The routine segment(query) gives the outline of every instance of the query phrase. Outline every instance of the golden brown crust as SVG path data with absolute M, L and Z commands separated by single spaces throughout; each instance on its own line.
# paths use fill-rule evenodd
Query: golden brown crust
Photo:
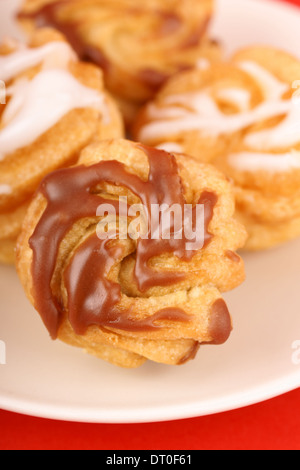
M 200 163 L 186 156 L 176 155 L 176 160 L 183 185 L 186 203 L 196 204 L 202 191 L 212 191 L 218 198 L 209 227 L 212 239 L 203 249 L 199 250 L 189 262 L 179 259 L 176 255 L 163 253 L 151 259 L 149 265 L 156 273 L 182 273 L 186 278 L 182 281 L 174 281 L 169 285 L 156 285 L 144 291 L 140 290 L 133 275 L 133 256 L 137 249 L 137 242 L 130 239 L 113 241 L 111 247 L 122 247 L 122 256 L 116 259 L 106 278 L 121 287 L 121 296 L 117 306 L 120 312 L 130 312 L 131 321 L 145 323 L 160 311 L 171 309 L 184 312 L 190 321 L 172 319 L 172 313 L 164 320 L 159 320 L 160 328 L 138 329 L 117 328 L 110 324 L 90 325 L 83 334 L 76 334 L 70 318 L 66 315 L 61 318 L 58 334 L 59 339 L 83 348 L 109 361 L 125 367 L 135 367 L 146 358 L 158 362 L 169 364 L 181 364 L 194 357 L 199 343 L 221 342 L 221 334 L 216 326 L 216 304 L 221 298 L 221 292 L 232 289 L 243 282 L 245 276 L 243 262 L 238 256 L 233 256 L 234 251 L 240 248 L 245 242 L 246 235 L 242 226 L 233 219 L 234 203 L 231 185 L 219 172 L 212 167 Z M 144 148 L 130 141 L 115 140 L 92 144 L 83 151 L 79 163 L 85 167 L 92 168 L 100 162 L 120 162 L 133 174 L 146 181 L 149 174 L 149 165 Z M 66 280 L 66 276 L 79 250 L 95 233 L 99 217 L 89 218 L 76 222 L 60 244 L 51 284 L 52 293 L 67 306 L 69 301 L 70 289 Z M 34 253 L 28 244 L 49 204 L 40 191 L 30 206 L 18 244 L 17 255 L 17 266 L 20 278 L 31 304 L 36 305 L 36 299 L 33 276 L 28 274 L 32 271 Z M 100 185 L 99 194 L 105 193 L 112 198 L 119 196 L 127 196 L 132 205 L 137 198 L 125 188 L 111 184 Z M 223 343 L 228 337 L 231 330 L 231 319 L 228 323 L 228 313 L 223 307 L 224 319 L 217 319 L 223 331 Z M 125 351 L 136 356 L 125 357 L 123 363 L 119 355 Z M 117 348 L 117 359 L 109 354 Z M 109 346 L 109 353 L 103 346 Z M 165 154 L 168 159 L 175 157 Z M 228 250 L 232 255 L 228 256 Z

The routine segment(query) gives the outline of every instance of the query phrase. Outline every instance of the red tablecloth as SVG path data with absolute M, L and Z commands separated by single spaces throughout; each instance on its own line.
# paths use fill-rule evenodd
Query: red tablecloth
M 164 423 L 136 425 L 116 425 L 71 423 L 40 419 L 9 413 L 4 411 L 0 412 L 0 449 L 20 450 L 38 449 L 78 450 L 203 450 L 300 450 L 300 415 L 299 411 L 300 397 L 300 389 L 270 401 L 250 407 L 221 414 L 194 419 Z
M 249 449 L 266 450 L 300 450 L 300 389 L 266 402 L 246 408 L 216 415 L 187 420 L 164 423 L 136 425 L 116 425 L 69 423 L 29 417 L 0 410 L 0 450 L 13 449 L 70 449 L 87 450 L 91 449 L 118 450 L 191 450 L 222 449 L 229 450 L 234 449 L 245 450 Z M 283 0 L 295 4 L 300 6 L 300 0 Z

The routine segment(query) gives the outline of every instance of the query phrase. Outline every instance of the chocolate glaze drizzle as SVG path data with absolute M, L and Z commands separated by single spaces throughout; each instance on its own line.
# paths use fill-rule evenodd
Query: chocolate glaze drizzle
M 211 309 L 210 328 L 210 336 L 215 339 L 208 344 L 220 345 L 225 343 L 229 337 L 232 330 L 232 324 L 230 314 L 227 306 L 223 298 L 216 300 Z
M 94 218 L 100 204 L 112 204 L 119 215 L 119 202 L 96 193 L 96 187 L 103 182 L 126 188 L 139 198 L 151 215 L 151 204 L 185 205 L 184 191 L 175 157 L 163 151 L 136 144 L 138 148 L 144 151 L 149 161 L 149 174 L 148 181 L 144 181 L 137 176 L 127 171 L 125 165 L 117 161 L 103 161 L 90 167 L 80 166 L 56 171 L 45 178 L 40 186 L 39 191 L 47 199 L 47 206 L 29 242 L 33 253 L 32 270 L 35 305 L 52 337 L 57 338 L 60 321 L 65 310 L 62 299 L 54 295 L 51 286 L 61 243 L 75 223 L 82 219 Z M 122 312 L 118 307 L 122 295 L 120 286 L 107 278 L 111 268 L 123 259 L 123 249 L 110 239 L 101 240 L 94 234 L 85 240 L 76 250 L 64 274 L 64 281 L 68 294 L 68 304 L 67 308 L 69 319 L 76 333 L 83 334 L 88 326 L 95 325 L 133 331 L 149 331 L 161 327 L 155 323 L 160 320 L 187 321 L 191 318 L 182 309 L 163 309 L 147 319 L 138 321 L 131 318 L 131 309 Z M 150 260 L 163 254 L 168 253 L 186 261 L 191 260 L 197 250 L 197 243 L 194 251 L 187 251 L 186 246 L 189 241 L 183 235 L 182 239 L 159 240 L 148 238 L 137 240 L 135 272 L 134 276 L 141 293 L 154 286 L 173 285 L 185 279 L 185 274 L 166 271 L 157 271 L 148 265 Z M 218 199 L 215 193 L 205 191 L 198 202 L 205 206 L 205 244 L 209 243 L 212 237 L 208 229 L 213 216 L 213 211 Z
M 121 298 L 121 288 L 119 284 L 108 280 L 107 276 L 110 270 L 118 259 L 122 259 L 122 248 L 109 246 L 109 240 L 99 240 L 97 235 L 92 235 L 88 240 L 79 247 L 65 273 L 65 283 L 68 293 L 68 305 L 69 319 L 74 329 L 75 333 L 83 335 L 89 325 L 98 325 L 104 327 L 108 327 L 126 331 L 150 331 L 159 327 L 154 322 L 161 320 L 183 321 L 188 321 L 188 316 L 181 309 L 165 309 L 161 310 L 147 319 L 138 321 L 131 318 L 132 308 L 121 311 L 116 307 Z

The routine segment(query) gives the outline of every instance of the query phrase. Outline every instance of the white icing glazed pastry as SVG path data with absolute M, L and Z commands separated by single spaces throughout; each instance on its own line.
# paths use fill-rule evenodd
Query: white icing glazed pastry
M 52 171 L 76 163 L 80 151 L 88 144 L 99 138 L 108 137 L 123 137 L 123 123 L 117 107 L 105 90 L 103 84 L 102 72 L 95 66 L 80 62 L 75 53 L 60 33 L 49 29 L 41 29 L 34 34 L 29 45 L 9 40 L 0 46 L 0 80 L 5 83 L 6 98 L 0 109 L 0 261 L 14 262 L 14 248 L 29 201 L 43 177 Z
M 265 47 L 252 47 L 239 52 L 227 63 L 214 64 L 181 74 L 170 81 L 159 94 L 154 102 L 149 103 L 140 114 L 134 127 L 134 137 L 141 142 L 167 150 L 187 153 L 202 161 L 213 163 L 220 169 L 234 182 L 238 215 L 248 229 L 249 236 L 247 248 L 253 250 L 266 249 L 294 238 L 300 235 L 300 103 L 295 97 L 294 83 L 300 76 L 300 61 L 284 52 Z

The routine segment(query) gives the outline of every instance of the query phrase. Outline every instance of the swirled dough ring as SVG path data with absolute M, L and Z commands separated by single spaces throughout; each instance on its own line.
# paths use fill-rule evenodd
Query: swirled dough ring
M 185 152 L 202 161 L 213 163 L 234 181 L 238 215 L 240 219 L 246 226 L 249 236 L 246 247 L 251 250 L 266 249 L 300 236 L 300 107 L 297 88 L 300 75 L 300 61 L 284 52 L 267 47 L 252 47 L 239 52 L 227 63 L 214 64 L 205 68 L 182 74 L 173 79 L 141 113 L 135 125 L 134 137 L 146 144 L 158 146 L 173 151 Z
M 116 105 L 104 89 L 101 70 L 92 65 L 79 62 L 73 50 L 59 33 L 53 30 L 41 29 L 34 35 L 29 46 L 9 39 L 0 48 L 0 78 L 5 84 L 7 96 L 6 103 L 0 104 L 0 261 L 14 262 L 14 248 L 29 201 L 43 177 L 53 170 L 75 163 L 81 150 L 96 138 L 116 138 L 123 137 L 123 125 L 120 113 Z
M 203 57 L 210 59 L 219 56 L 220 49 L 218 45 L 207 38 L 207 27 L 213 14 L 214 0 L 145 0 L 141 3 L 134 0 L 70 0 L 66 1 L 48 0 L 28 0 L 24 3 L 20 16 L 23 25 L 30 30 L 33 24 L 47 24 L 55 27 L 65 34 L 82 59 L 89 60 L 101 66 L 104 70 L 106 85 L 111 93 L 118 98 L 121 106 L 127 116 L 131 114 L 137 106 L 152 98 L 158 89 L 168 78 L 182 69 L 191 68 Z
M 92 144 L 83 151 L 78 166 L 52 173 L 44 179 L 28 211 L 17 249 L 17 267 L 20 278 L 29 299 L 41 316 L 52 337 L 82 348 L 112 363 L 125 367 L 137 367 L 147 359 L 171 365 L 182 364 L 195 356 L 200 344 L 205 343 L 221 344 L 227 340 L 232 328 L 231 318 L 221 293 L 236 287 L 244 281 L 244 267 L 242 259 L 234 253 L 245 243 L 246 234 L 244 228 L 233 217 L 235 208 L 231 184 L 214 168 L 182 155 L 174 155 L 125 140 L 113 140 Z M 180 207 L 204 207 L 204 237 L 202 243 L 189 248 L 185 235 L 177 239 L 174 226 L 169 220 L 170 238 L 155 230 L 147 237 L 129 236 L 133 213 L 129 212 L 138 204 L 143 205 L 150 216 L 147 227 L 153 224 L 152 207 L 172 206 L 176 203 Z M 118 234 L 125 222 L 125 237 L 111 235 L 111 227 L 102 233 L 98 227 L 110 211 L 108 205 L 118 208 Z

